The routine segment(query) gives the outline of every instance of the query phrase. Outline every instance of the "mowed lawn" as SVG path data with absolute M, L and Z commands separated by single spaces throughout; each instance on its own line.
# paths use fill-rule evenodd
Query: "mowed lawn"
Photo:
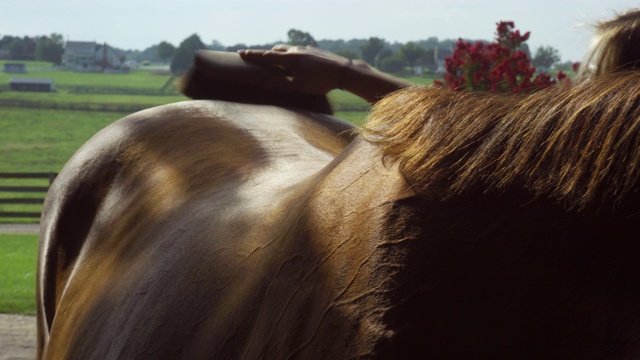
M 72 86 L 95 87 L 121 87 L 155 89 L 161 89 L 169 79 L 170 75 L 147 70 L 136 70 L 126 74 L 92 73 L 80 73 L 68 71 L 62 71 L 51 69 L 46 69 L 52 64 L 26 61 L 19 61 L 26 64 L 27 73 L 21 74 L 11 74 L 0 72 L 0 84 L 8 84 L 10 78 L 48 78 L 53 80 L 56 88 L 61 87 L 63 88 Z M 17 62 L 15 61 L 0 61 L 0 68 L 7 62 Z
M 85 142 L 98 131 L 126 114 L 109 112 L 94 112 L 63 110 L 15 108 L 0 108 L 0 153 L 2 160 L 0 164 L 0 172 L 58 172 L 74 152 Z
M 35 284 L 37 253 L 37 235 L 25 234 L 7 235 L 9 234 L 0 234 L 0 313 L 25 314 L 34 315 L 36 310 L 35 301 Z

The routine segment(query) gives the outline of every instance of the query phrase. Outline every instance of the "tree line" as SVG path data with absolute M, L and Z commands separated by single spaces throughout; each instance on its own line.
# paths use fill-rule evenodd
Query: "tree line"
M 306 46 L 314 46 L 351 59 L 361 59 L 385 72 L 394 73 L 400 73 L 408 67 L 418 66 L 435 72 L 444 63 L 444 59 L 452 55 L 458 40 L 440 40 L 436 37 L 431 37 L 425 40 L 413 41 L 405 43 L 390 43 L 380 37 L 371 37 L 367 39 L 335 40 L 316 40 L 310 33 L 295 29 L 290 29 L 287 33 L 287 43 L 291 45 Z M 148 50 L 147 55 L 151 52 L 159 59 L 165 63 L 170 61 L 170 68 L 174 74 L 178 74 L 185 70 L 191 65 L 193 51 L 199 49 L 206 49 L 226 51 L 235 51 L 241 49 L 269 49 L 278 43 L 248 45 L 241 43 L 226 47 L 216 40 L 207 46 L 196 33 L 181 42 L 177 47 L 165 41 L 161 42 Z M 531 64 L 544 72 L 551 70 L 554 65 L 560 70 L 570 70 L 573 63 L 569 61 L 563 64 L 557 64 L 560 60 L 560 54 L 558 50 L 550 46 L 540 46 L 532 56 L 527 44 L 523 44 L 522 49 L 531 60 Z
M 5 55 L 3 57 L 13 60 L 34 60 L 50 62 L 56 64 L 60 64 L 62 56 L 64 52 L 64 43 L 62 35 L 54 33 L 48 36 L 24 37 L 5 35 L 0 38 L 0 50 L 4 51 Z
M 297 29 L 290 29 L 287 33 L 287 44 L 303 46 L 312 45 L 348 58 L 361 59 L 385 72 L 398 73 L 407 67 L 419 66 L 436 72 L 440 63 L 452 55 L 457 40 L 448 39 L 440 40 L 436 37 L 404 43 L 395 42 L 391 43 L 382 38 L 372 37 L 367 39 L 335 40 L 316 40 L 310 33 Z M 175 46 L 167 41 L 163 41 L 144 50 L 126 50 L 114 48 L 115 51 L 129 60 L 170 63 L 171 71 L 176 74 L 183 71 L 191 65 L 193 49 L 206 49 L 226 51 L 232 51 L 249 48 L 268 49 L 274 46 L 278 42 L 263 44 L 235 44 L 231 46 L 225 46 L 216 39 L 206 45 L 197 34 L 193 34 L 182 41 L 179 45 Z M 64 41 L 61 35 L 54 33 L 48 36 L 24 37 L 5 35 L 0 39 L 0 51 L 4 50 L 6 58 L 14 60 L 37 60 L 60 64 L 64 50 Z M 571 61 L 559 65 L 560 57 L 558 50 L 548 46 L 541 46 L 532 56 L 528 48 L 522 49 L 528 54 L 532 64 L 542 71 L 547 71 L 555 66 L 562 69 L 570 69 Z

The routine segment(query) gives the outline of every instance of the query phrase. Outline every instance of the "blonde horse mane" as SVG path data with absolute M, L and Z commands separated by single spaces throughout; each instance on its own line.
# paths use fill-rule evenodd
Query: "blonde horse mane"
M 534 194 L 555 198 L 572 208 L 583 208 L 595 200 L 616 203 L 635 187 L 640 174 L 640 72 L 625 72 L 605 75 L 582 82 L 570 88 L 550 88 L 528 95 L 502 95 L 480 92 L 455 92 L 436 88 L 414 87 L 402 90 L 384 99 L 377 104 L 361 132 L 365 139 L 380 146 L 384 155 L 399 161 L 401 170 L 409 182 L 420 191 L 445 198 L 480 184 L 486 190 L 515 186 L 526 189 Z
M 640 9 L 633 9 L 620 14 L 614 18 L 609 20 L 597 23 L 595 27 L 595 35 L 592 44 L 583 61 L 578 78 L 587 78 L 601 75 L 605 73 L 628 70 L 636 70 L 640 69 Z

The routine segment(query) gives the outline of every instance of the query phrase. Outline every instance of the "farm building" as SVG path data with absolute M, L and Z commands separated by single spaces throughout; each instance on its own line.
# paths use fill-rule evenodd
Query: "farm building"
M 5 63 L 4 66 L 4 72 L 7 73 L 26 73 L 26 67 L 24 63 Z
M 62 66 L 68 70 L 82 72 L 124 72 L 128 70 L 124 63 L 124 57 L 119 55 L 110 47 L 106 44 L 100 45 L 94 42 L 67 41 L 62 58 Z
M 51 92 L 55 90 L 54 83 L 53 79 L 24 78 L 11 78 L 9 84 L 11 90 L 16 91 L 46 92 Z

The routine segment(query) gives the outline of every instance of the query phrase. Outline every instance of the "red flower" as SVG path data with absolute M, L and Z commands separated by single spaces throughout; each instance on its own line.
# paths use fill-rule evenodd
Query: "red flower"
M 567 77 L 565 73 L 561 70 L 560 70 L 557 75 L 557 79 L 558 81 L 562 81 Z
M 572 68 L 574 72 L 578 72 L 579 69 L 581 64 L 580 62 L 574 62 L 572 66 Z
M 521 34 L 519 30 L 515 30 L 514 22 L 502 21 L 497 24 L 496 41 L 488 44 L 480 42 L 472 44 L 459 38 L 452 56 L 445 60 L 447 72 L 444 76 L 443 82 L 438 82 L 439 86 L 446 86 L 455 90 L 483 90 L 509 92 L 514 91 L 531 91 L 555 84 L 549 75 L 541 74 L 532 80 L 536 68 L 531 65 L 526 53 L 520 49 L 523 43 L 529 39 L 530 33 Z

